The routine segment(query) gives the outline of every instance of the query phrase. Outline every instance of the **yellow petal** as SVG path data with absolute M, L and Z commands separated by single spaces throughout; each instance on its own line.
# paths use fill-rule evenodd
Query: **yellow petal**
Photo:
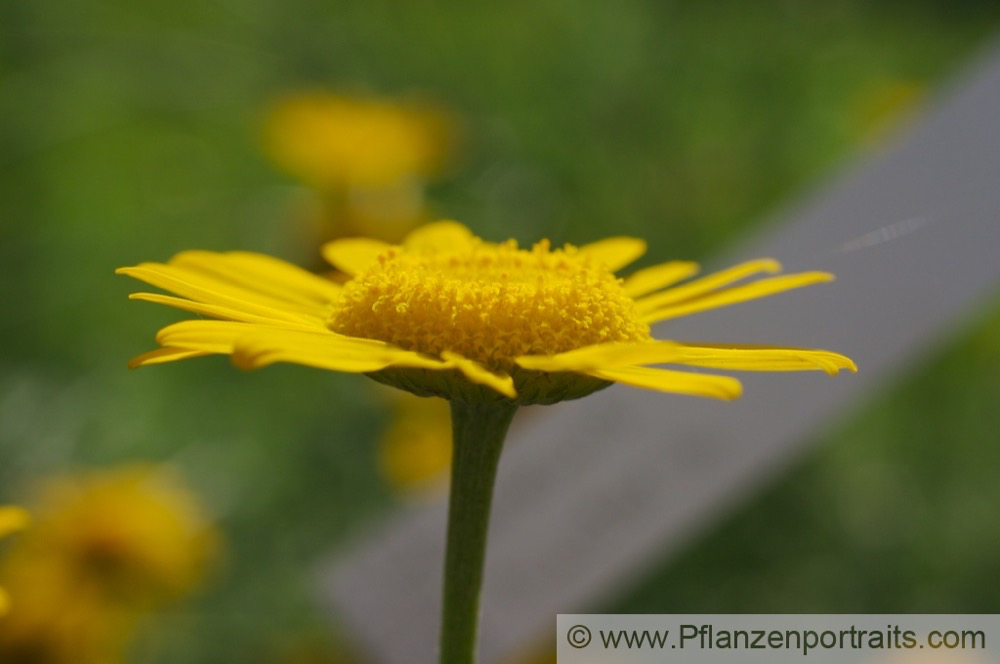
M 739 381 L 731 377 L 706 374 L 682 372 L 672 370 L 640 367 L 622 368 L 586 371 L 587 374 L 599 378 L 645 389 L 727 400 L 733 400 L 741 395 L 742 387 Z
M 636 271 L 624 279 L 623 287 L 627 295 L 636 298 L 672 285 L 697 273 L 699 269 L 699 264 L 693 262 L 679 261 L 674 261 L 654 266 Z
M 822 370 L 832 375 L 843 369 L 857 371 L 854 362 L 843 355 L 824 350 L 744 345 L 688 344 L 662 340 L 644 343 L 623 343 L 599 344 L 551 356 L 524 356 L 516 359 L 516 363 L 523 368 L 544 371 L 561 371 L 584 372 L 596 370 L 635 367 L 652 364 L 680 364 L 710 368 L 755 371 L 777 371 Z
M 22 508 L 14 506 L 0 506 L 0 537 L 23 529 L 30 523 L 30 516 L 27 511 Z
M 161 348 L 143 354 L 131 359 L 128 363 L 128 368 L 133 369 L 144 366 L 210 355 L 212 353 L 204 351 L 196 351 L 174 348 Z
M 221 253 L 202 251 L 185 251 L 173 257 L 169 263 L 216 276 L 250 290 L 260 292 L 282 301 L 290 300 L 309 305 L 322 305 L 337 297 L 341 288 L 339 284 L 280 259 L 257 253 L 236 251 Z
M 232 360 L 238 366 L 245 369 L 255 369 L 278 362 L 287 362 L 329 370 L 357 373 L 373 372 L 390 367 L 415 367 L 436 370 L 449 368 L 442 361 L 408 351 L 378 341 L 349 337 L 332 333 L 320 334 L 295 330 L 258 327 L 243 334 L 236 340 Z
M 10 601 L 9 596 L 3 588 L 0 588 L 0 617 L 1 617 L 8 613 L 10 608 Z
M 165 347 L 182 350 L 227 354 L 233 351 L 236 339 L 255 326 L 246 323 L 226 321 L 213 321 L 190 320 L 179 322 L 165 327 L 159 331 L 156 338 L 158 343 Z
M 235 365 L 245 369 L 255 369 L 278 362 L 287 362 L 331 370 L 358 373 L 377 371 L 392 366 L 444 370 L 452 368 L 454 364 L 395 347 L 380 341 L 343 336 L 324 329 L 310 330 L 226 321 L 182 321 L 161 329 L 156 339 L 164 348 L 141 356 L 132 361 L 134 366 L 164 362 L 205 354 L 230 354 Z
M 613 272 L 618 270 L 634 261 L 645 253 L 647 246 L 643 239 L 629 237 L 611 237 L 579 247 L 579 254 L 605 266 Z
M 229 321 L 241 321 L 250 323 L 275 324 L 275 318 L 262 316 L 229 307 L 202 303 L 191 300 L 156 293 L 138 292 L 129 295 L 129 299 L 146 301 L 173 307 L 189 312 Z M 323 320 L 316 316 L 314 324 L 306 327 L 322 327 Z M 296 323 L 282 321 L 276 321 L 288 325 L 296 325 Z
M 491 372 L 480 364 L 454 353 L 443 352 L 442 357 L 448 364 L 457 369 L 467 378 L 473 382 L 484 385 L 510 398 L 517 398 L 512 379 L 509 375 Z
M 244 369 L 255 369 L 281 362 L 346 373 L 364 373 L 380 371 L 394 364 L 391 358 L 385 357 L 383 353 L 370 356 L 348 354 L 338 347 L 326 348 L 321 345 L 304 347 L 290 348 L 286 346 L 271 346 L 266 339 L 253 338 L 242 341 L 232 356 L 233 363 L 238 367 Z
M 648 364 L 670 362 L 677 354 L 678 343 L 668 341 L 654 341 L 641 343 L 619 343 L 597 344 L 558 354 L 543 356 L 522 356 L 515 359 L 516 363 L 525 369 L 556 372 L 560 371 L 583 372 L 608 368 L 617 368 Z
M 780 263 L 772 259 L 759 259 L 734 266 L 701 278 L 679 287 L 637 299 L 637 307 L 640 313 L 652 311 L 667 305 L 694 298 L 739 280 L 762 272 L 775 273 L 781 270 Z
M 293 350 L 297 347 L 304 349 L 319 347 L 325 349 L 338 348 L 347 353 L 373 350 L 377 351 L 394 348 L 383 342 L 357 338 L 336 334 L 324 328 L 310 330 L 226 321 L 189 320 L 176 323 L 163 328 L 157 335 L 157 341 L 165 347 L 201 351 L 208 353 L 234 353 L 238 347 L 257 346 L 279 348 L 286 346 Z
M 476 238 L 467 227 L 457 221 L 443 220 L 421 226 L 409 233 L 404 241 L 405 250 L 417 253 L 428 254 L 457 249 L 468 245 Z
M 822 370 L 831 375 L 836 375 L 842 368 L 856 373 L 857 367 L 851 359 L 841 354 L 824 350 L 743 345 L 687 344 L 674 344 L 675 357 L 667 362 L 685 364 L 709 368 L 754 371 L 781 371 Z
M 283 301 L 261 292 L 256 292 L 185 267 L 155 263 L 143 263 L 137 266 L 120 268 L 115 273 L 126 275 L 189 299 L 208 304 L 215 304 L 277 321 L 287 321 L 306 322 L 315 317 L 316 307 L 303 305 L 289 300 Z
M 392 249 L 392 245 L 381 241 L 369 238 L 344 238 L 327 243 L 321 249 L 322 256 L 325 260 L 338 269 L 349 275 L 356 275 L 365 270 L 377 260 L 379 256 Z
M 714 292 L 699 298 L 645 312 L 641 317 L 642 322 L 649 323 L 675 318 L 763 297 L 813 284 L 831 281 L 835 278 L 832 274 L 820 272 L 808 272 L 765 279 L 732 288 Z

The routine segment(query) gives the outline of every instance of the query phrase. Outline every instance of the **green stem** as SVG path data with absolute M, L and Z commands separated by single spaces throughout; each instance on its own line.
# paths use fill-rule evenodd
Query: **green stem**
M 476 657 L 480 590 L 482 583 L 490 508 L 497 467 L 507 430 L 517 408 L 514 404 L 498 402 L 477 404 L 452 401 L 451 407 L 454 443 L 445 562 L 440 653 L 440 664 L 474 664 Z

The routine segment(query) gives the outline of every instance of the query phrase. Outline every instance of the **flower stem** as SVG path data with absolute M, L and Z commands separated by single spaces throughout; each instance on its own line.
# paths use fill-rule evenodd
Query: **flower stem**
M 453 454 L 444 576 L 440 657 L 440 664 L 474 664 L 476 657 L 480 592 L 482 583 L 490 508 L 497 467 L 504 440 L 517 405 L 502 402 L 476 403 L 452 401 Z

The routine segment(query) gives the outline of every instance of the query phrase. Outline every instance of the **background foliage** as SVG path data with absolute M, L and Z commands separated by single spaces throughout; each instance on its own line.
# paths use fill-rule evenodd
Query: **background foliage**
M 724 1 L 703 3 L 644 0 L 516 0 L 506 3 L 279 0 L 7 1 L 0 4 L 0 349 L 0 502 L 16 500 L 35 477 L 76 464 L 101 465 L 136 459 L 168 460 L 180 465 L 216 515 L 228 539 L 226 563 L 199 597 L 155 619 L 134 654 L 137 662 L 290 661 L 300 644 L 327 643 L 330 623 L 311 597 L 312 573 L 319 561 L 397 501 L 376 472 L 371 444 L 384 426 L 382 405 L 354 379 L 291 366 L 244 375 L 217 358 L 127 373 L 124 360 L 152 347 L 153 331 L 177 315 L 125 299 L 133 284 L 111 274 L 115 266 L 167 258 L 185 248 L 258 250 L 312 265 L 317 257 L 296 219 L 299 188 L 267 162 L 258 144 L 266 104 L 285 91 L 318 87 L 433 98 L 463 119 L 464 150 L 450 177 L 430 191 L 436 208 L 488 237 L 584 242 L 615 233 L 648 237 L 651 261 L 708 256 L 752 227 L 771 207 L 863 152 L 876 149 L 887 122 L 936 86 L 997 29 L 1000 6 L 989 2 Z M 608 610 L 647 612 L 832 611 L 857 612 L 998 612 L 1000 590 L 983 580 L 1000 576 L 1000 532 L 996 528 L 1000 371 L 1000 319 L 993 310 L 972 323 L 963 339 L 920 364 L 883 398 L 827 434 L 807 460 Z

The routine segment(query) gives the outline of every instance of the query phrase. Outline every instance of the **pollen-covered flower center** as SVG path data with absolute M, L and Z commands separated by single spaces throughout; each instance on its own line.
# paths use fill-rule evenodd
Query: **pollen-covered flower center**
M 477 243 L 454 252 L 416 254 L 394 250 L 380 257 L 376 264 L 347 283 L 330 317 L 329 328 L 345 335 L 383 340 L 402 348 L 437 356 L 443 351 L 454 352 L 492 367 L 507 367 L 520 355 L 553 354 L 597 343 L 648 340 L 650 328 L 639 320 L 633 300 L 625 294 L 618 279 L 604 267 L 581 256 L 574 248 L 551 250 L 545 241 L 523 251 L 513 241 L 499 245 Z

